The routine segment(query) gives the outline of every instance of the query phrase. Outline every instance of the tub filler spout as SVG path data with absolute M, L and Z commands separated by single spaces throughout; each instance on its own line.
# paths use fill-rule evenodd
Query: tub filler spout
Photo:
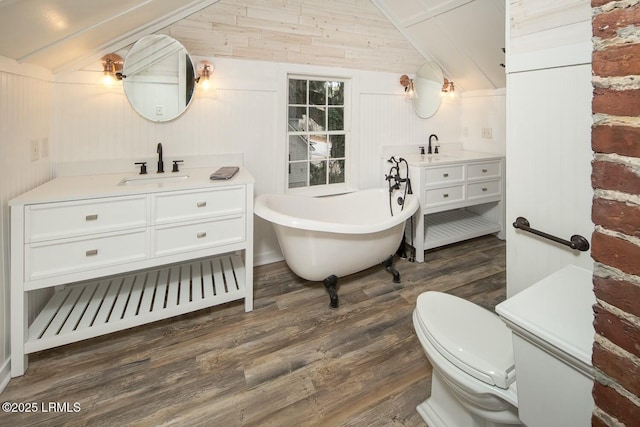
M 330 297 L 330 309 L 338 308 L 338 279 L 380 264 L 392 275 L 395 283 L 400 282 L 400 274 L 392 265 L 393 255 L 399 247 L 404 235 L 405 222 L 418 210 L 418 199 L 413 195 L 405 195 L 402 205 L 393 202 L 390 213 L 388 188 L 378 188 L 334 196 L 315 198 L 293 195 L 264 194 L 256 197 L 254 211 L 256 215 L 272 223 L 281 250 L 287 264 L 295 274 L 304 279 L 315 282 L 322 281 Z

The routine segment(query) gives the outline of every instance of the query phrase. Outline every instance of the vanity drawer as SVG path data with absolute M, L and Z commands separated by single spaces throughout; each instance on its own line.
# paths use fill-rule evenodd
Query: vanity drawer
M 491 161 L 493 162 L 475 163 L 469 164 L 467 167 L 467 175 L 468 179 L 501 177 L 500 162 L 498 161 Z
M 147 226 L 147 196 L 135 196 L 133 197 L 108 198 L 69 202 L 65 202 L 30 205 L 25 207 L 25 243 L 35 242 L 128 229 Z
M 245 215 L 238 215 L 210 221 L 174 226 L 169 225 L 165 226 L 156 227 L 155 234 L 155 245 L 154 256 L 161 256 L 190 251 L 225 245 L 244 241 L 245 237 Z
M 455 186 L 433 189 L 425 191 L 425 207 L 431 207 L 449 203 L 456 202 L 460 201 L 464 199 L 464 190 L 463 185 L 458 185 L 460 186 Z
M 219 216 L 244 213 L 245 209 L 245 190 L 244 186 L 238 187 L 227 187 L 214 190 L 159 194 L 155 196 L 154 223 L 161 224 L 179 221 L 183 221 L 194 220 Z
M 472 199 L 486 197 L 500 196 L 501 192 L 501 183 L 500 179 L 495 181 L 480 182 L 469 184 L 467 186 L 467 198 Z
M 36 243 L 25 246 L 25 276 L 31 280 L 82 271 L 140 260 L 147 258 L 148 238 L 147 228 L 131 232 L 122 232 L 103 237 L 87 239 L 78 238 L 61 241 Z
M 425 168 L 425 185 L 429 186 L 451 182 L 463 181 L 464 177 L 463 170 L 463 165 L 451 165 L 449 166 Z

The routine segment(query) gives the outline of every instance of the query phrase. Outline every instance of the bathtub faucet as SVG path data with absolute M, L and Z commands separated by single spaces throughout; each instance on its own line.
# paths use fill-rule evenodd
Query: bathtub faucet
M 389 191 L 389 203 L 391 215 L 393 217 L 393 212 L 392 193 L 396 190 L 400 189 L 402 183 L 405 183 L 404 195 L 397 198 L 397 202 L 401 207 L 401 212 L 404 208 L 404 204 L 407 194 L 412 194 L 410 179 L 408 175 L 409 169 L 407 161 L 402 158 L 397 159 L 393 156 L 387 161 L 394 164 L 390 169 L 388 174 L 385 176 L 385 180 L 388 181 Z M 406 173 L 405 179 L 401 177 L 400 166 L 404 161 Z
M 392 191 L 400 188 L 400 182 L 401 182 L 399 174 L 399 168 L 396 166 L 392 166 L 389 171 L 389 174 L 385 175 L 385 180 L 389 182 L 389 192 L 393 192 Z M 394 181 L 394 184 L 391 184 L 391 181 Z
M 388 175 L 385 175 L 385 180 L 389 181 L 389 192 L 399 189 L 401 183 L 406 183 L 406 194 L 413 194 L 412 190 L 409 175 L 408 177 L 409 167 L 407 161 L 401 157 L 397 159 L 393 156 L 387 160 L 390 163 L 395 163 L 395 165 L 390 168 Z M 404 163 L 406 172 L 405 178 L 401 178 L 400 164 Z M 394 185 L 391 185 L 391 180 L 394 180 Z

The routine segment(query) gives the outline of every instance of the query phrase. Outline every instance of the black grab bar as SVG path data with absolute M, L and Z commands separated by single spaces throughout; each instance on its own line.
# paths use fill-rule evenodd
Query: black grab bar
M 587 239 L 579 235 L 572 235 L 569 241 L 560 238 L 538 230 L 531 228 L 528 219 L 519 216 L 513 224 L 514 228 L 520 229 L 570 247 L 572 249 L 584 252 L 589 250 L 590 245 Z

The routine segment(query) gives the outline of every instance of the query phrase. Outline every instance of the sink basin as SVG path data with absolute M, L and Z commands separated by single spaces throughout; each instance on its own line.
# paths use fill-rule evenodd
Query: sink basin
M 172 174 L 168 175 L 163 175 L 160 174 L 156 175 L 139 175 L 130 177 L 126 177 L 121 180 L 117 185 L 129 185 L 152 184 L 161 184 L 182 182 L 189 178 L 189 175 L 176 175 Z
M 452 156 L 444 154 L 429 154 L 425 155 L 420 155 L 420 163 L 432 163 L 436 162 L 450 159 Z

